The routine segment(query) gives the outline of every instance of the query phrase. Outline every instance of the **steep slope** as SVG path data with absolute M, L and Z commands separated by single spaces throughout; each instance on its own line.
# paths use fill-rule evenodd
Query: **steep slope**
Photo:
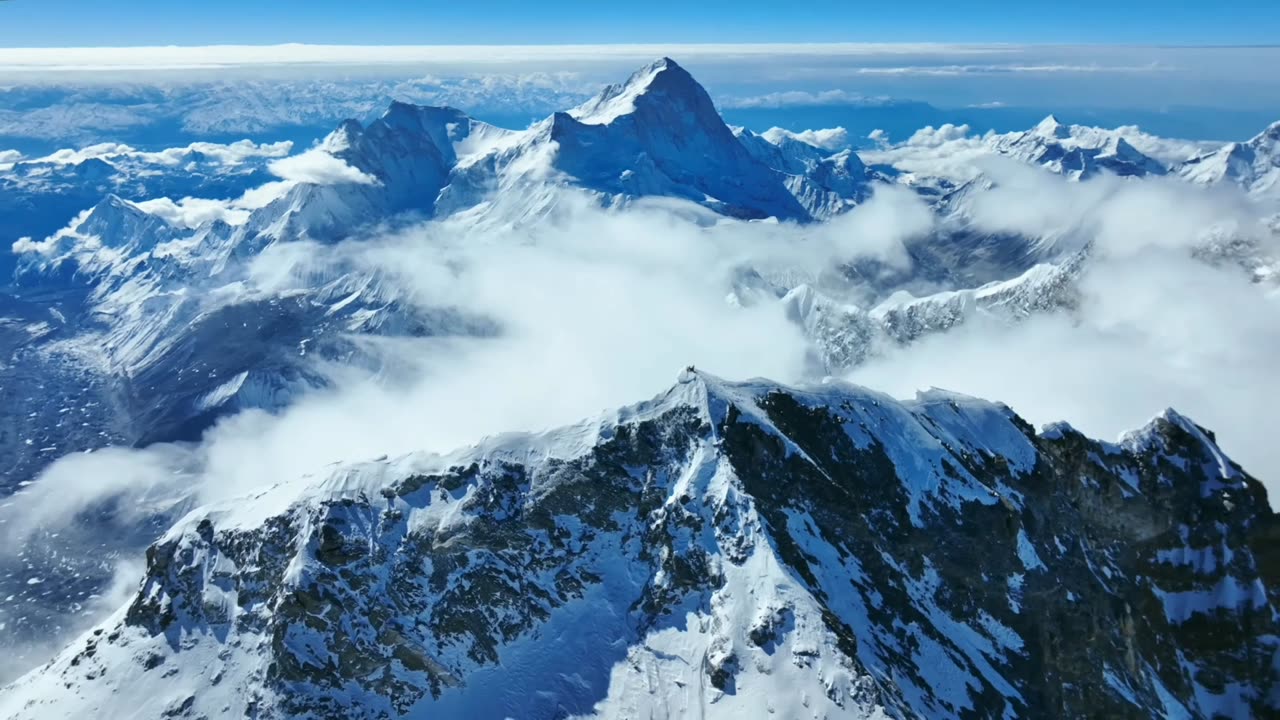
M 46 665 L 4 690 L 0 714 L 16 718 L 136 715 L 151 717 L 738 717 L 775 714 L 781 717 L 1258 717 L 1280 708 L 1276 669 L 1279 526 L 1260 485 L 1224 457 L 1209 433 L 1170 410 L 1117 445 L 1090 440 L 1062 424 L 1038 435 L 1007 407 L 934 390 L 905 403 L 847 384 L 792 388 L 759 381 L 732 384 L 689 370 L 672 389 L 653 400 L 580 425 L 537 435 L 505 435 L 448 457 L 411 456 L 342 467 L 322 482 L 286 478 L 249 500 L 193 512 L 149 549 L 147 579 L 128 605 Z
M 666 57 L 635 72 L 626 82 L 610 86 L 588 102 L 568 112 L 557 113 L 490 155 L 463 162 L 443 205 L 447 212 L 475 205 L 495 189 L 519 186 L 527 193 L 531 186 L 552 180 L 584 188 L 618 200 L 650 196 L 676 197 L 699 203 L 725 215 L 747 218 L 774 217 L 785 220 L 809 220 L 811 216 L 787 187 L 786 176 L 753 157 L 723 121 L 708 94 L 685 69 Z
M 768 137 L 754 133 L 743 128 L 735 128 L 733 133 L 755 159 L 785 176 L 785 185 L 813 218 L 829 218 L 849 209 L 871 195 L 874 176 L 851 149 L 846 149 L 833 153 L 781 133 L 774 133 Z
M 19 284 L 92 286 L 108 275 L 124 276 L 136 271 L 138 262 L 158 244 L 173 238 L 177 232 L 169 222 L 116 195 L 107 195 L 103 200 L 74 219 L 68 227 L 41 242 L 25 241 L 14 246 L 20 253 L 15 276 Z
M 382 116 L 365 127 L 350 119 L 323 140 L 319 149 L 347 165 L 371 181 L 328 184 L 303 183 L 249 220 L 250 227 L 259 228 L 272 237 L 290 239 L 303 236 L 327 240 L 342 238 L 364 226 L 386 221 L 406 212 L 432 216 L 440 192 L 451 182 L 451 175 L 459 161 L 492 148 L 514 133 L 479 121 L 454 108 L 418 106 L 395 101 Z

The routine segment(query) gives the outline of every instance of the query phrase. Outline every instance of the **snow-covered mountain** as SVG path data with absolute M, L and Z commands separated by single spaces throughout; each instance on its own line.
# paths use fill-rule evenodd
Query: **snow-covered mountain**
M 1055 263 L 1039 263 L 1012 279 L 991 281 L 974 288 L 936 292 L 918 298 L 903 289 L 866 308 L 841 301 L 807 284 L 800 284 L 781 297 L 789 315 L 804 329 L 813 346 L 824 373 L 836 373 L 858 365 L 890 347 L 906 345 L 930 334 L 945 332 L 957 326 L 981 318 L 1012 324 L 1035 314 L 1070 311 L 1078 301 L 1077 282 L 1088 256 L 1085 251 Z
M 760 162 L 785 175 L 787 187 L 814 217 L 827 218 L 837 215 L 869 197 L 875 177 L 866 167 L 856 153 L 846 148 L 834 153 L 829 150 L 812 145 L 792 135 L 777 133 L 760 135 L 743 128 L 734 128 L 734 133 L 750 154 Z
M 456 319 L 446 308 L 425 317 L 407 315 L 397 288 L 357 275 L 337 275 L 291 288 L 288 298 L 259 293 L 245 286 L 244 264 L 271 244 L 306 239 L 334 242 L 377 224 L 474 211 L 502 195 L 504 218 L 536 217 L 549 211 L 558 187 L 587 191 L 609 206 L 655 195 L 682 198 L 729 215 L 807 220 L 839 212 L 868 196 L 867 174 L 852 152 L 830 153 L 792 140 L 765 157 L 758 136 L 738 136 L 722 122 L 705 90 L 677 63 L 663 58 L 571 112 L 558 113 L 524 131 L 508 131 L 472 119 L 460 110 L 395 104 L 370 124 L 346 121 L 315 148 L 271 168 L 286 179 L 265 184 L 253 201 L 230 207 L 193 227 L 149 200 L 131 200 L 111 193 L 46 239 L 17 242 L 17 281 L 27 294 L 68 293 L 87 298 L 83 306 L 72 306 L 38 348 L 25 341 L 13 363 L 60 365 L 68 350 L 99 356 L 94 365 L 125 395 L 146 392 L 144 419 L 137 424 L 136 440 L 189 436 L 219 414 L 247 407 L 280 407 L 294 393 L 321 381 L 303 366 L 318 354 L 350 361 L 355 348 L 338 335 L 488 331 L 485 324 Z M 202 348 L 221 328 L 234 328 L 248 346 L 243 353 L 207 354 Z M 161 386 L 194 359 L 208 372 L 185 376 L 181 392 Z M 150 155 L 124 150 L 104 155 L 120 165 L 155 161 Z M 241 146 L 242 155 L 264 154 L 262 148 Z M 172 154 L 180 162 L 189 161 L 191 152 Z
M 1193 182 L 1204 184 L 1213 184 L 1228 182 L 1240 185 L 1252 194 L 1280 199 L 1280 122 L 1276 122 L 1253 138 L 1244 143 L 1230 143 L 1215 151 L 1201 155 L 1187 161 L 1176 169 L 1178 174 Z
M 1034 128 L 1024 132 L 990 136 L 987 143 L 993 151 L 1018 160 L 1039 166 L 1075 179 L 1086 179 L 1105 171 L 1121 176 L 1141 177 L 1164 174 L 1169 170 L 1164 164 L 1140 152 L 1122 134 L 1089 127 L 1063 124 L 1051 114 Z
M 1037 433 L 1007 407 L 935 390 L 904 403 L 849 384 L 785 387 L 764 380 L 733 384 L 692 369 L 656 399 L 543 435 L 503 435 L 447 457 L 418 455 L 338 467 L 323 482 L 290 477 L 243 500 L 194 511 L 148 550 L 146 580 L 126 606 L 0 695 L 0 715 L 16 718 L 107 716 L 178 717 L 745 717 L 1263 717 L 1280 708 L 1276 653 L 1280 526 L 1260 485 L 1224 456 L 1209 432 L 1170 410 L 1116 445 L 1090 440 L 1064 424 Z
M 270 162 L 288 155 L 293 143 L 287 142 L 257 144 L 247 140 L 229 144 L 203 143 L 147 153 L 122 144 L 100 144 L 76 150 L 65 150 L 46 156 L 30 158 L 15 156 L 12 162 L 5 162 L 0 151 L 0 241 L 5 247 L 0 253 L 0 269 L 6 283 L 14 268 L 14 257 L 7 252 L 8 246 L 22 238 L 42 239 L 67 226 L 76 216 L 111 194 L 137 203 L 168 198 L 178 200 L 189 197 L 222 200 L 238 198 L 247 190 L 275 179 L 267 169 Z M 152 210 L 163 212 L 168 204 L 150 203 Z

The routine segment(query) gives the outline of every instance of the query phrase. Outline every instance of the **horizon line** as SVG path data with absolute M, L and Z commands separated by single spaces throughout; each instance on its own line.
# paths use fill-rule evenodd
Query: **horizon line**
M 881 60 L 898 56 L 954 56 L 992 57 L 1040 50 L 1137 49 L 1200 50 L 1276 50 L 1280 45 L 1194 45 L 1103 43 L 1078 44 L 1048 43 L 843 42 L 839 43 L 811 42 L 531 44 L 430 44 L 414 45 L 316 44 L 298 42 L 269 44 L 158 45 L 0 48 L 0 72 L 16 74 L 66 73 L 73 72 L 96 74 L 113 71 L 214 70 L 271 66 L 285 68 L 336 66 L 365 67 L 462 63 L 484 67 L 523 62 L 564 63 L 632 62 L 672 56 L 681 61 L 820 58 Z

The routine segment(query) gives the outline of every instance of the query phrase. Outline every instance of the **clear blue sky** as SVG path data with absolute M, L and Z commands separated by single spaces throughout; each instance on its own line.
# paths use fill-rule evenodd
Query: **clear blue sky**
M 309 43 L 366 44 L 523 44 L 659 42 L 930 41 L 949 42 L 1245 44 L 1280 44 L 1280 0 L 1013 0 L 875 0 L 797 0 L 446 0 L 27 0 L 0 0 L 0 46 L 19 47 Z

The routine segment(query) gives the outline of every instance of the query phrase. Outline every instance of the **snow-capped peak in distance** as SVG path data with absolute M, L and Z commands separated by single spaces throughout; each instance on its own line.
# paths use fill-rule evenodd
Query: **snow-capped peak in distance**
M 1032 131 L 1036 134 L 1049 138 L 1063 139 L 1070 136 L 1070 129 L 1061 123 L 1055 115 L 1050 114 L 1040 121 Z
M 486 124 L 453 107 L 432 107 L 393 102 L 381 117 L 367 124 L 347 120 L 314 149 L 282 159 L 280 146 L 208 147 L 239 159 L 260 155 L 270 159 L 262 164 L 298 187 L 275 190 L 275 203 L 243 204 L 234 209 L 244 237 L 335 239 L 359 230 L 360 224 L 383 222 L 400 213 L 437 217 L 482 206 L 498 192 L 530 198 L 526 214 L 540 212 L 547 185 L 568 185 L 592 192 L 607 206 L 640 197 L 665 196 L 689 200 L 726 215 L 800 221 L 822 220 L 845 211 L 869 197 L 875 179 L 854 151 L 839 148 L 835 137 L 771 131 L 762 135 L 726 127 L 706 90 L 676 61 L 662 57 L 579 106 L 519 132 Z M 1112 131 L 1064 124 L 1051 114 L 1030 131 L 990 137 L 988 145 L 992 150 L 1080 180 L 1103 171 L 1126 175 L 1163 174 L 1170 163 L 1183 161 L 1190 153 L 1169 161 L 1157 143 L 1133 128 Z M 1224 148 L 1220 160 L 1205 158 L 1178 170 L 1201 183 L 1229 177 L 1255 188 L 1271 186 L 1259 181 L 1270 161 L 1247 173 L 1272 127 L 1242 149 Z M 115 183 L 113 160 L 95 161 L 79 173 Z M 178 162 L 204 152 L 194 144 L 182 154 L 124 152 Z M 19 236 L 47 237 L 58 225 Z
M 1086 179 L 1104 171 L 1124 176 L 1164 175 L 1169 170 L 1165 164 L 1141 152 L 1124 137 L 1125 130 L 1108 130 L 1092 127 L 1064 124 L 1053 115 L 1049 115 L 1032 129 L 1024 132 L 990 135 L 986 140 L 988 147 L 997 152 L 1020 161 L 1035 164 L 1056 173 L 1078 180 Z
M 714 104 L 704 88 L 682 67 L 672 59 L 664 57 L 635 72 L 625 82 L 609 86 L 598 95 L 580 106 L 569 111 L 570 115 L 580 122 L 593 125 L 607 125 L 622 115 L 629 115 L 655 103 L 678 106 L 687 111 L 704 113 L 708 109 L 715 114 Z
M 607 204 L 645 196 L 668 196 L 690 200 L 731 216 L 807 221 L 824 217 L 842 206 L 826 197 L 833 192 L 852 202 L 867 194 L 852 186 L 861 184 L 860 166 L 855 162 L 849 178 L 813 163 L 763 163 L 738 140 L 721 118 L 706 90 L 677 62 L 663 57 L 573 110 L 556 114 L 524 131 L 510 131 L 482 123 L 458 109 L 393 103 L 381 117 L 365 126 L 353 120 L 345 121 L 313 151 L 341 161 L 352 169 L 352 183 L 364 177 L 375 179 L 377 187 L 299 189 L 262 212 L 268 218 L 248 225 L 271 230 L 272 236 L 334 237 L 349 220 L 364 217 L 380 220 L 405 211 L 431 216 L 467 210 L 489 200 L 497 187 L 509 198 L 520 194 L 536 204 L 546 194 L 532 189 L 545 183 L 573 185 L 597 194 Z M 800 156 L 832 154 L 797 142 L 789 143 Z M 791 176 L 799 166 L 818 170 L 817 175 L 798 178 Z M 323 197 L 327 212 L 312 211 L 312 196 Z M 841 187 L 831 187 L 832 176 L 840 176 Z
M 1230 143 L 1216 150 L 1191 159 L 1176 169 L 1179 174 L 1190 181 L 1202 184 L 1212 184 L 1227 182 L 1238 184 L 1256 196 L 1270 195 L 1280 190 L 1280 122 L 1276 122 L 1249 140 L 1241 143 Z

